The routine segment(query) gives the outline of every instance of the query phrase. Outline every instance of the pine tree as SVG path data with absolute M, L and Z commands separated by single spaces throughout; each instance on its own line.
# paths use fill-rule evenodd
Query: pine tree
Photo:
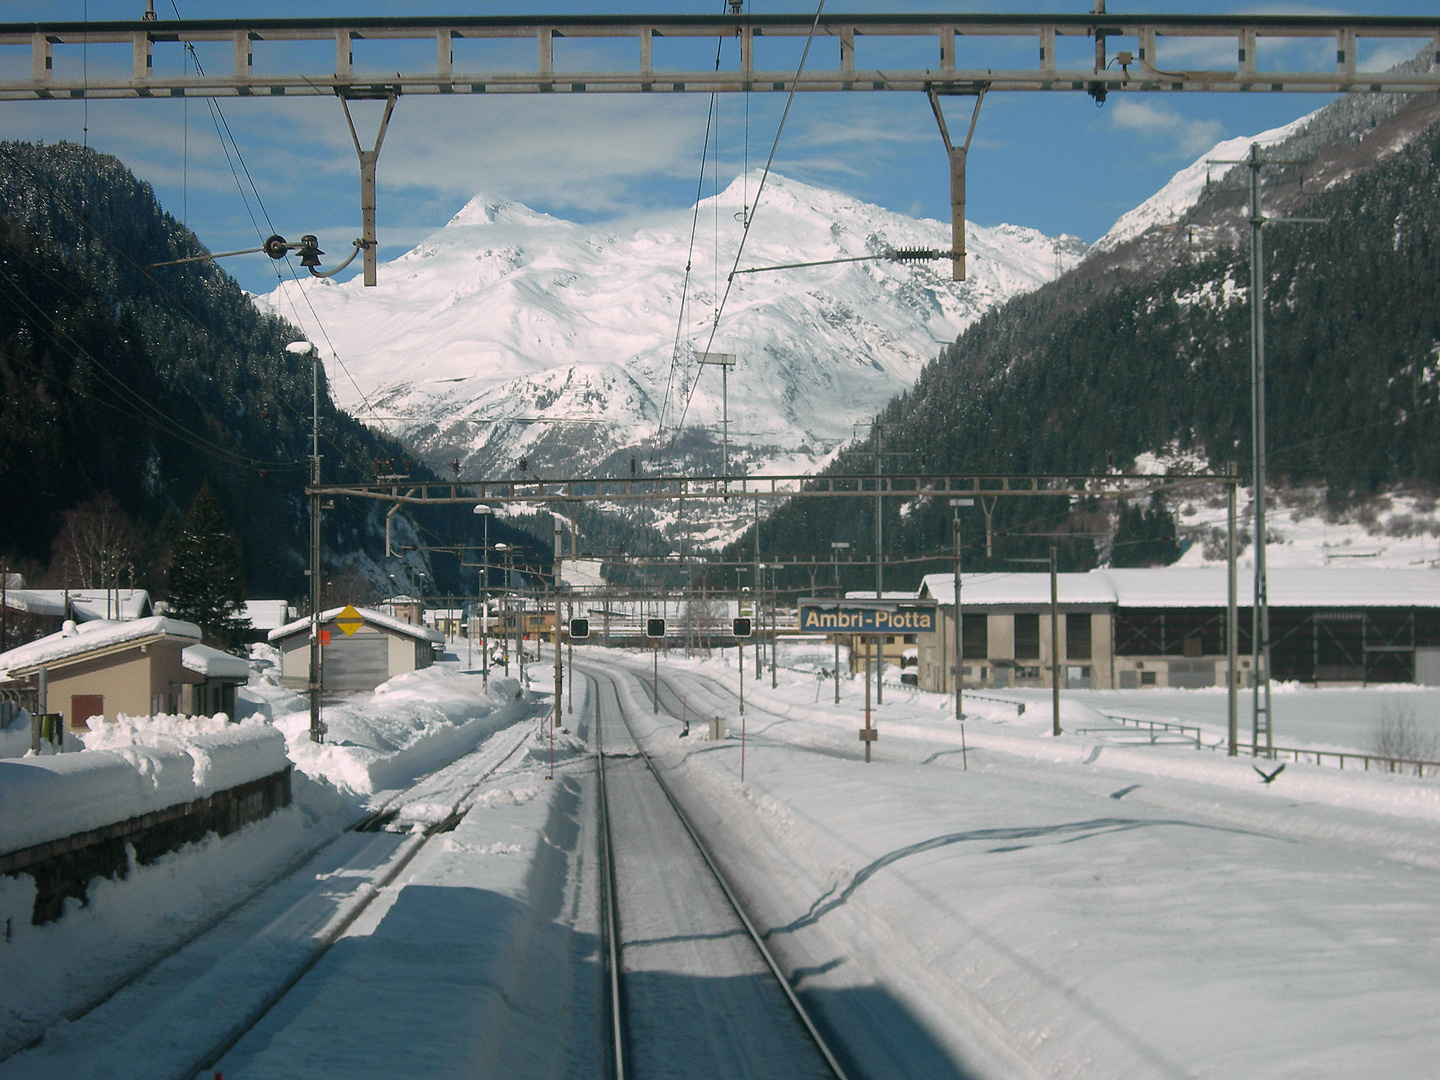
M 181 524 L 181 531 L 174 544 L 173 561 L 167 576 L 170 610 L 175 617 L 199 625 L 207 643 L 224 649 L 240 644 L 242 634 L 250 628 L 248 620 L 243 614 L 244 594 L 241 570 L 242 558 L 240 546 L 218 501 L 207 485 L 203 482 Z
M 1148 510 L 1126 504 L 1121 507 L 1112 549 L 1111 566 L 1118 567 L 1167 566 L 1176 561 L 1183 552 L 1177 540 L 1176 521 L 1158 492 L 1151 497 Z

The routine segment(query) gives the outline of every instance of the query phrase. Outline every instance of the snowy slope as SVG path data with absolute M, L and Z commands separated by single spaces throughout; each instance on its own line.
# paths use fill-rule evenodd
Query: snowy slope
M 1190 165 L 1176 173 L 1156 194 L 1120 217 L 1107 233 L 1093 245 L 1092 251 L 1098 253 L 1110 251 L 1156 227 L 1175 224 L 1197 204 L 1209 181 L 1224 175 L 1236 166 L 1211 164 L 1217 161 L 1238 161 L 1246 157 L 1252 144 L 1267 148 L 1282 142 L 1303 129 L 1311 122 L 1315 114 L 1309 114 L 1286 125 L 1251 136 L 1242 136 L 1220 142 Z
M 695 210 L 663 211 L 620 223 L 581 226 L 480 194 L 423 244 L 380 269 L 378 288 L 308 279 L 303 286 L 321 324 L 289 283 L 262 300 L 337 352 L 369 405 L 343 373 L 332 378 L 341 405 L 411 442 L 432 462 L 460 459 L 466 474 L 505 472 L 528 452 L 532 471 L 580 472 L 662 430 L 667 439 L 683 412 L 686 427 L 705 425 L 715 445 L 722 412 L 721 378 L 713 367 L 699 381 L 695 353 L 707 349 L 711 321 L 740 240 L 746 194 L 754 196 L 759 177 L 753 174 L 700 204 L 694 253 L 688 255 Z M 970 281 L 952 283 L 949 263 L 864 262 L 737 277 L 710 350 L 739 356 L 728 383 L 731 441 L 784 468 L 812 468 L 894 395 L 908 388 L 924 363 L 982 313 L 1011 296 L 1036 288 L 1079 260 L 1086 247 L 1075 238 L 1052 239 L 1028 228 L 969 226 Z M 899 247 L 949 248 L 949 227 L 941 222 L 918 220 L 771 174 L 745 249 L 741 267 L 852 257 Z M 719 452 L 707 444 L 693 467 L 719 469 Z M 685 306 L 687 258 L 693 267 Z

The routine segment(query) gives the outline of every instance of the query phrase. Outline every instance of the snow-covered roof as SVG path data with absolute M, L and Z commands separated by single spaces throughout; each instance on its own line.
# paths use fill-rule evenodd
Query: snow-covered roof
M 912 590 L 884 590 L 880 599 L 902 601 L 917 599 L 917 592 Z M 845 592 L 846 599 L 863 600 L 875 600 L 875 590 L 854 590 Z
M 5 606 L 11 610 L 37 615 L 61 617 L 67 617 L 68 613 L 65 602 L 64 590 L 11 589 L 6 592 L 4 600 Z
M 1268 571 L 1269 604 L 1273 607 L 1333 607 L 1340 608 L 1415 607 L 1440 608 L 1440 571 L 1429 569 L 1395 569 L 1339 567 L 1280 567 Z M 1099 569 L 1082 574 L 1058 574 L 1058 599 L 1061 604 L 1112 605 L 1125 608 L 1154 608 L 1223 607 L 1227 602 L 1227 571 L 1226 567 Z M 962 599 L 967 607 L 1049 604 L 1049 574 L 1033 573 L 965 574 L 962 581 Z M 943 605 L 954 604 L 953 574 L 941 573 L 925 576 L 921 591 Z M 1237 605 L 1248 608 L 1253 596 L 1253 574 L 1247 567 L 1237 573 Z
M 123 644 L 158 637 L 167 637 L 198 642 L 201 637 L 201 630 L 193 624 L 160 616 L 153 616 L 148 618 L 121 622 L 98 620 L 76 626 L 72 624 L 56 633 L 0 654 L 0 669 L 10 674 L 25 673 L 42 665 L 53 664 Z
M 243 613 L 250 623 L 253 629 L 266 631 L 280 627 L 289 621 L 291 614 L 290 604 L 283 600 L 262 599 L 246 601 L 243 607 Z
M 248 662 L 243 659 L 202 644 L 197 644 L 185 648 L 182 653 L 183 666 L 208 678 L 248 680 L 250 669 Z
M 437 631 L 403 621 L 367 608 L 355 608 L 363 620 L 371 625 L 420 640 L 435 643 L 444 643 L 446 637 Z M 306 617 L 291 622 L 270 632 L 267 636 L 269 641 L 274 643 L 300 632 L 308 632 L 310 619 Z M 322 613 L 320 619 L 322 624 L 333 620 L 345 609 L 337 606 Z
M 1050 600 L 1050 573 L 1022 572 L 964 574 L 962 578 L 962 600 L 966 606 L 991 606 L 1048 605 Z M 1087 573 L 1062 573 L 1057 575 L 1058 603 L 1068 605 L 1112 605 L 1117 603 L 1113 586 L 1095 572 Z M 938 573 L 924 576 L 921 592 L 943 605 L 954 605 L 954 582 L 952 573 Z
M 127 620 L 140 618 L 153 609 L 148 591 L 141 589 L 79 589 L 75 590 L 55 589 L 15 589 L 6 591 L 5 603 L 8 608 L 32 614 L 76 619 L 79 622 L 110 619 Z
M 74 617 L 79 621 L 112 619 L 117 620 L 128 620 L 141 618 L 152 612 L 151 599 L 147 591 L 142 589 L 82 589 L 69 591 Z

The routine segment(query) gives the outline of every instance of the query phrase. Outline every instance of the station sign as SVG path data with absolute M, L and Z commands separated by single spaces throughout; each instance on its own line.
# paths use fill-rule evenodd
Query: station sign
M 938 627 L 938 606 L 934 603 L 914 601 L 887 601 L 804 599 L 799 601 L 799 628 L 802 633 L 809 632 L 858 634 L 926 634 L 936 632 Z

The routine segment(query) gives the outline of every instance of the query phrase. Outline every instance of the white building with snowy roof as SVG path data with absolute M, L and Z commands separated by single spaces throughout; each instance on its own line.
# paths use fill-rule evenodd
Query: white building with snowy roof
M 138 716 L 192 711 L 194 688 L 205 684 L 208 675 L 185 664 L 185 651 L 199 644 L 202 631 L 193 624 L 160 616 L 121 622 L 100 620 L 79 624 L 68 620 L 61 631 L 0 654 L 0 677 L 37 690 L 44 679 L 43 711 L 62 714 L 68 732 L 88 730 L 88 721 L 97 716 L 113 717 L 120 713 Z
M 440 632 L 367 608 L 346 608 L 327 609 L 320 617 L 321 653 L 321 685 L 324 692 L 350 692 L 372 690 L 394 676 L 430 666 L 446 639 Z M 282 653 L 281 684 L 300 691 L 309 687 L 309 620 L 308 616 L 271 631 L 267 640 Z M 357 615 L 354 620 L 340 617 L 351 610 Z
M 1105 569 L 1057 575 L 1059 664 L 1069 688 L 1192 687 L 1225 686 L 1227 669 L 1225 646 L 1228 582 L 1226 568 Z M 1333 568 L 1273 568 L 1268 576 L 1273 678 L 1321 685 L 1414 682 L 1440 686 L 1440 572 L 1434 569 Z M 964 574 L 961 585 L 960 677 L 966 687 L 1050 686 L 1051 656 L 1050 576 L 1044 572 Z M 957 651 L 954 574 L 927 574 L 918 595 L 938 602 L 942 613 L 940 632 L 919 640 L 919 685 L 928 689 L 953 692 Z M 1250 668 L 1252 581 L 1244 574 L 1237 581 L 1237 636 L 1242 680 Z

